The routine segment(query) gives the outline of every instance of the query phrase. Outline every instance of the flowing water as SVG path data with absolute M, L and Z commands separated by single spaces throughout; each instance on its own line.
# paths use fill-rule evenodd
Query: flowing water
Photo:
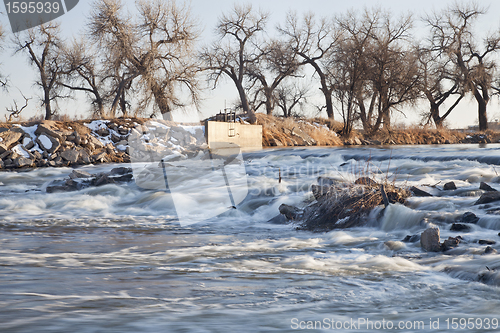
M 478 206 L 473 205 L 482 192 L 478 190 L 481 180 L 500 190 L 500 145 L 461 145 L 457 146 L 420 146 L 387 148 L 317 148 L 269 149 L 244 154 L 250 192 L 238 208 L 203 222 L 184 226 L 178 223 L 171 196 L 167 191 L 142 189 L 134 183 L 113 184 L 66 193 L 47 193 L 43 190 L 51 180 L 65 178 L 72 170 L 65 168 L 0 173 L 0 332 L 293 332 L 306 328 L 322 333 L 333 330 L 367 332 L 396 330 L 408 332 L 449 332 L 454 328 L 477 332 L 498 332 L 500 313 L 500 255 L 483 255 L 486 246 L 478 243 L 479 239 L 499 241 L 500 217 L 494 210 L 500 203 Z M 306 205 L 312 197 L 309 187 L 321 175 L 342 181 L 352 181 L 368 166 L 375 179 L 389 178 L 402 186 L 439 184 L 425 189 L 435 197 L 411 198 L 407 206 L 392 205 L 368 227 L 319 233 L 297 231 L 295 224 L 273 224 L 268 221 L 277 215 L 280 204 Z M 415 243 L 400 242 L 405 236 L 419 234 L 431 224 L 441 227 L 441 238 L 462 235 L 462 243 L 449 253 L 426 253 Z M 481 218 L 468 233 L 450 231 L 450 224 L 469 210 Z M 109 170 L 117 165 L 103 165 L 81 168 L 92 173 Z M 459 189 L 445 192 L 438 189 L 448 181 L 454 181 Z M 490 246 L 500 250 L 500 243 Z M 378 207 L 373 216 L 381 215 Z

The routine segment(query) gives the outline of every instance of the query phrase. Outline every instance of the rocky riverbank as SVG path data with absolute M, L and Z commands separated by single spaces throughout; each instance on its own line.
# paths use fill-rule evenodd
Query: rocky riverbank
M 134 161 L 139 161 L 149 157 L 151 151 L 159 155 L 170 155 L 179 158 L 188 153 L 190 144 L 203 142 L 203 126 L 182 126 L 162 120 L 140 119 L 133 119 L 96 120 L 86 121 L 43 121 L 39 123 L 7 124 L 0 124 L 0 169 L 11 169 L 41 167 L 57 167 L 104 163 L 124 163 L 131 162 L 131 156 Z
M 43 121 L 39 123 L 0 124 L 0 169 L 11 169 L 41 167 L 56 167 L 103 163 L 121 163 L 146 159 L 153 153 L 157 157 L 164 154 L 172 158 L 178 158 L 193 151 L 193 147 L 202 147 L 204 142 L 204 129 L 203 125 L 191 126 L 183 126 L 163 120 L 134 118 L 125 119 L 120 118 L 112 120 L 60 121 Z M 481 133 L 469 133 L 457 131 L 416 129 L 381 132 L 373 136 L 367 136 L 360 133 L 354 133 L 348 138 L 340 136 L 340 124 L 330 120 L 318 118 L 312 119 L 299 119 L 275 117 L 259 114 L 257 120 L 263 127 L 262 147 L 310 146 L 373 145 L 395 144 L 399 145 L 420 144 L 499 143 L 500 133 L 491 132 Z M 140 147 L 134 150 L 131 146 L 131 142 L 135 143 L 139 142 Z M 239 121 L 244 122 L 240 117 Z

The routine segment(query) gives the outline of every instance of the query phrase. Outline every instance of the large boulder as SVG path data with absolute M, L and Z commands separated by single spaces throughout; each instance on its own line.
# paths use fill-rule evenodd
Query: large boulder
M 73 164 L 77 162 L 80 155 L 78 151 L 74 149 L 69 149 L 60 153 L 60 156 L 65 160 Z
M 34 165 L 33 160 L 20 156 L 15 159 L 14 162 L 15 167 L 19 168 L 29 166 L 27 167 Z
M 22 133 L 16 131 L 12 131 L 8 130 L 10 131 L 5 131 L 1 133 L 0 134 L 0 154 L 3 153 L 8 150 L 13 146 L 20 140 L 23 135 Z
M 481 196 L 475 203 L 474 205 L 477 205 L 484 204 L 500 200 L 500 192 L 494 191 L 496 192 L 487 192 L 482 195 Z
M 420 240 L 422 249 L 423 249 L 428 252 L 437 252 L 441 251 L 440 236 L 440 232 L 439 228 L 435 227 L 433 227 L 425 230 L 421 235 L 421 236 Z
M 452 181 L 447 183 L 446 183 L 443 188 L 445 190 L 455 190 L 457 189 L 456 184 Z
M 35 141 L 39 146 L 39 147 L 45 151 L 50 154 L 54 153 L 61 145 L 60 140 L 55 137 L 45 133 L 43 133 L 38 136 L 35 140 Z
M 69 131 L 63 128 L 59 127 L 55 121 L 44 120 L 43 122 L 39 124 L 35 132 L 36 135 L 39 136 L 43 134 L 45 134 L 51 137 L 55 138 L 60 141 L 63 141 L 64 137 L 72 134 L 72 131 Z
M 73 170 L 71 174 L 69 176 L 70 179 L 89 178 L 93 177 L 92 176 L 91 174 L 85 171 L 76 169 L 77 170 Z
M 104 145 L 100 140 L 95 137 L 91 135 L 89 135 L 87 136 L 89 143 L 91 143 L 96 149 L 103 148 L 104 146 Z

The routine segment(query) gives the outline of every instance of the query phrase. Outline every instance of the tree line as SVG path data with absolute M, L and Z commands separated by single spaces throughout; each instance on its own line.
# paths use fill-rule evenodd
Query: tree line
M 423 101 L 429 105 L 423 119 L 439 128 L 455 108 L 469 95 L 476 101 L 480 130 L 487 130 L 487 107 L 493 95 L 500 94 L 500 78 L 496 72 L 497 53 L 500 48 L 500 30 L 479 38 L 476 32 L 476 23 L 488 11 L 476 2 L 458 3 L 420 18 L 427 28 L 424 39 L 416 39 L 414 28 L 417 19 L 409 14 L 397 15 L 377 7 L 351 11 L 320 18 L 312 14 L 299 15 L 293 12 L 287 14 L 285 20 L 272 29 L 269 25 L 269 13 L 255 10 L 251 5 L 236 5 L 219 17 L 216 27 L 216 41 L 201 48 L 197 46 L 201 32 L 187 5 L 180 5 L 173 0 L 137 0 L 134 14 L 128 13 L 122 0 L 94 0 L 85 29 L 80 36 L 65 41 L 61 36 L 59 24 L 52 22 L 15 35 L 10 42 L 15 48 L 15 53 L 25 55 L 37 74 L 36 84 L 41 92 L 41 104 L 45 110 L 45 119 L 51 119 L 55 113 L 54 107 L 60 99 L 71 97 L 76 93 L 84 93 L 92 105 L 94 114 L 101 117 L 112 117 L 130 114 L 132 98 L 136 103 L 135 109 L 161 113 L 166 118 L 174 108 L 191 103 L 199 104 L 203 81 L 207 81 L 214 89 L 224 79 L 233 83 L 238 93 L 238 105 L 254 123 L 256 111 L 262 110 L 269 114 L 280 114 L 286 117 L 297 115 L 310 97 L 310 86 L 319 87 L 322 102 L 318 109 L 325 110 L 330 119 L 338 112 L 343 122 L 343 134 L 348 135 L 356 125 L 361 125 L 366 133 L 373 133 L 382 128 L 390 130 L 393 114 Z M 6 47 L 5 33 L 0 28 L 0 50 Z M 0 76 L 0 86 L 7 86 L 6 76 Z

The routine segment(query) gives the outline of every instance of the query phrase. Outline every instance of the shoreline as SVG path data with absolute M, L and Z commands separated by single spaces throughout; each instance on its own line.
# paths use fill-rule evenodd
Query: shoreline
M 114 119 L 95 119 L 71 121 L 53 121 L 6 123 L 0 124 L 0 171 L 27 169 L 42 167 L 76 167 L 82 165 L 109 163 L 130 163 L 133 152 L 132 146 L 139 141 L 140 149 L 135 151 L 142 157 L 153 152 L 159 156 L 166 151 L 170 158 L 177 158 L 189 154 L 190 148 L 203 146 L 204 142 L 204 126 L 181 125 L 159 119 L 131 118 L 118 118 Z M 488 131 L 484 133 L 442 129 L 423 129 L 419 128 L 397 129 L 388 132 L 381 131 L 372 136 L 366 136 L 354 130 L 349 139 L 338 135 L 339 123 L 320 118 L 310 119 L 298 119 L 274 117 L 258 113 L 257 123 L 263 127 L 262 148 L 366 146 L 382 147 L 396 145 L 479 144 L 498 143 L 500 139 L 500 132 Z M 147 122 L 153 125 L 155 131 L 151 141 L 147 133 L 148 127 L 143 125 Z

